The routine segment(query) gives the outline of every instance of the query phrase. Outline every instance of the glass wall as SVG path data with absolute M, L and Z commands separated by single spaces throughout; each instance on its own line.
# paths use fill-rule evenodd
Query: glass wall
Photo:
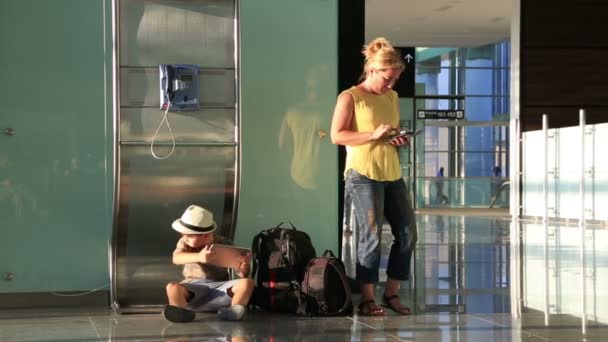
M 462 120 L 431 120 L 417 119 L 415 123 L 416 129 L 424 129 L 424 138 L 416 140 L 416 203 L 418 208 L 433 207 L 508 207 L 508 189 L 509 113 L 509 77 L 510 45 L 507 41 L 473 48 L 418 48 L 416 56 L 416 86 L 415 110 L 463 110 L 465 114 Z
M 543 131 L 531 131 L 523 134 L 523 194 L 522 203 L 524 216 L 537 217 L 544 217 L 546 207 L 548 219 L 578 219 L 583 209 L 585 220 L 598 221 L 604 221 L 608 219 L 608 213 L 601 209 L 608 201 L 608 160 L 602 157 L 602 147 L 608 143 L 608 124 L 599 124 L 585 126 L 584 145 L 580 127 L 571 127 L 548 130 L 546 138 Z M 584 180 L 583 198 L 581 201 L 580 180 Z M 545 178 L 547 194 L 545 198 Z M 547 165 L 543 168 L 545 157 Z

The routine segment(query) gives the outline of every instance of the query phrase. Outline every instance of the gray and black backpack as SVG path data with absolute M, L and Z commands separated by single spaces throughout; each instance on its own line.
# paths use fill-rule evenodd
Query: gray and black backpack
M 322 257 L 313 258 L 306 267 L 305 271 L 304 278 L 301 284 L 300 304 L 296 314 L 303 316 L 338 316 L 351 314 L 353 309 L 352 302 L 352 297 L 348 279 L 346 275 L 344 265 L 340 259 L 336 258 L 331 250 L 326 250 Z
M 296 313 L 300 306 L 301 298 L 300 285 L 304 279 L 305 269 L 310 260 L 316 257 L 316 253 L 309 236 L 306 232 L 297 229 L 289 222 L 290 228 L 283 228 L 284 221 L 275 227 L 261 231 L 253 238 L 252 247 L 253 269 L 251 276 L 256 280 L 256 286 L 250 304 L 264 311 Z

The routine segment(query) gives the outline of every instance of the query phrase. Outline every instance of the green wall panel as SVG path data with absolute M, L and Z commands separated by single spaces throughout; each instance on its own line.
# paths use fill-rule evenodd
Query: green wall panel
M 12 137 L 0 136 L 0 275 L 10 271 L 16 275 L 13 281 L 0 281 L 0 293 L 64 291 L 84 291 L 102 287 L 109 282 L 107 248 L 112 230 L 113 173 L 111 1 L 107 0 L 3 0 L 0 9 L 0 62 L 4 66 L 0 91 L 3 109 L 0 113 L 0 128 L 13 127 L 17 133 Z M 253 234 L 287 219 L 310 234 L 319 253 L 328 247 L 338 251 L 337 149 L 329 140 L 329 127 L 337 90 L 337 1 L 258 0 L 241 2 L 241 112 L 242 175 L 236 240 L 237 244 L 250 245 Z
M 311 235 L 318 254 L 329 248 L 338 251 L 338 218 L 337 147 L 331 144 L 329 137 L 330 123 L 337 91 L 337 0 L 258 0 L 254 1 L 241 1 L 241 114 L 242 174 L 240 199 L 235 242 L 250 246 L 253 235 L 282 221 L 288 220 Z M 322 138 L 318 136 L 320 130 L 328 134 Z
M 111 218 L 111 148 L 109 98 L 107 78 L 109 56 L 104 33 L 109 21 L 104 11 L 108 5 L 102 0 L 57 0 L 51 1 L 3 0 L 0 9 L 0 63 L 3 67 L 0 95 L 3 109 L 0 113 L 0 128 L 12 127 L 16 134 L 11 136 L 0 135 L 0 274 L 14 273 L 13 281 L 0 281 L 0 292 L 76 291 L 101 287 L 108 284 L 107 242 L 110 234 Z

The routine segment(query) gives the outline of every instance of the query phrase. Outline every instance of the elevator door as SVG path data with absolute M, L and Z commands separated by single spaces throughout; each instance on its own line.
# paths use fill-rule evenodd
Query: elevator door
M 236 10 L 234 1 L 217 0 L 184 1 L 180 0 L 118 0 L 118 30 L 119 46 L 118 61 L 117 164 L 118 182 L 113 247 L 113 307 L 120 310 L 140 310 L 148 307 L 155 308 L 166 302 L 165 288 L 166 282 L 180 280 L 180 267 L 171 264 L 171 254 L 180 235 L 171 228 L 172 221 L 179 217 L 188 205 L 197 204 L 206 207 L 214 213 L 220 234 L 232 238 L 233 232 L 238 173 L 238 141 L 236 37 Z M 164 111 L 160 110 L 158 64 L 195 64 L 199 66 L 200 84 L 200 111 L 169 113 L 163 122 Z

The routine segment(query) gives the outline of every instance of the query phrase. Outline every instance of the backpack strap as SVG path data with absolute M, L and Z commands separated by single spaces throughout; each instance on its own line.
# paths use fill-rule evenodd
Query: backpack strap
M 287 236 L 289 230 L 285 230 L 281 230 L 280 239 L 281 248 L 280 252 L 284 262 L 288 269 L 290 274 L 290 290 L 294 293 L 297 300 L 297 307 L 296 311 L 299 312 L 303 306 L 303 295 L 301 286 L 297 279 L 297 275 L 294 269 L 294 264 L 289 260 L 290 252 L 290 245 Z M 290 223 L 292 222 L 287 221 L 292 227 L 295 232 L 296 228 Z
M 290 272 L 291 276 L 291 281 L 296 283 L 297 285 L 297 276 L 295 273 L 294 268 L 292 264 L 289 259 L 290 251 L 290 247 L 286 237 L 287 233 L 287 231 L 283 230 L 281 230 L 280 239 L 281 244 L 280 249 L 281 255 L 285 264 L 288 268 Z
M 254 280 L 259 266 L 258 261 L 259 254 L 260 250 L 260 247 L 262 243 L 262 237 L 268 234 L 264 231 L 255 235 L 252 241 L 252 257 L 253 265 L 251 274 L 251 278 Z
M 311 309 L 311 305 L 309 304 L 309 300 L 307 296 L 304 292 L 304 286 L 306 286 L 304 283 L 310 275 L 310 266 L 314 263 L 317 258 L 313 258 L 313 259 L 309 261 L 305 268 L 305 273 L 303 282 L 299 289 L 298 293 L 297 291 L 298 304 L 296 312 L 296 315 L 309 317 L 315 314 Z
M 341 309 L 336 312 L 336 314 L 340 314 L 349 309 L 349 306 L 353 305 L 352 304 L 352 294 L 348 280 L 344 271 L 344 266 L 340 265 L 336 265 L 332 262 L 328 263 L 334 268 L 340 277 L 341 281 L 342 279 L 342 284 L 344 284 L 344 288 L 346 291 L 346 300 L 344 304 Z M 336 259 L 337 262 L 342 262 L 338 259 Z
M 350 283 L 348 279 L 345 274 L 345 269 L 342 261 L 334 256 L 332 250 L 326 250 L 324 254 L 332 255 L 330 258 L 332 258 L 335 260 L 330 260 L 328 263 L 336 272 L 339 276 L 345 289 L 346 293 L 346 300 L 342 308 L 332 314 L 336 315 L 341 314 L 348 310 L 352 303 L 352 292 L 350 287 Z

